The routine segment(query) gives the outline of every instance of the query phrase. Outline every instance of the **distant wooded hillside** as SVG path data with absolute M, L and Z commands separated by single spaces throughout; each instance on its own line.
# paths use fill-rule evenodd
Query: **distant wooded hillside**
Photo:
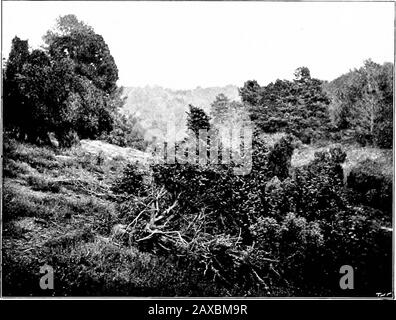
M 211 104 L 221 92 L 231 100 L 239 101 L 238 86 L 229 85 L 224 87 L 214 87 L 204 88 L 198 87 L 191 90 L 173 90 L 157 86 L 135 87 L 123 87 L 123 93 L 125 100 L 125 104 L 122 109 L 122 113 L 128 113 L 135 116 L 140 119 L 141 124 L 147 131 L 149 135 L 158 136 L 165 132 L 168 123 L 174 121 L 177 130 L 185 131 L 186 115 L 189 104 L 202 108 L 205 112 L 209 113 Z

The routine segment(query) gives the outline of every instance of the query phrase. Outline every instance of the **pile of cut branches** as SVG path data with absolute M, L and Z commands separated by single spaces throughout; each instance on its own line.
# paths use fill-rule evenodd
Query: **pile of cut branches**
M 179 195 L 175 199 L 163 188 L 154 188 L 143 198 L 132 195 L 123 204 L 122 211 L 126 212 L 122 229 L 118 234 L 119 239 L 127 240 L 128 244 L 137 246 L 142 250 L 154 252 L 163 255 L 171 255 L 194 262 L 197 268 L 202 271 L 205 276 L 210 277 L 215 281 L 219 281 L 230 287 L 253 286 L 263 288 L 268 292 L 269 288 L 265 279 L 273 266 L 277 261 L 264 257 L 258 262 L 256 258 L 255 247 L 242 244 L 241 231 L 237 237 L 223 233 L 217 234 L 213 226 L 217 221 L 202 208 L 198 213 L 185 215 L 179 211 L 178 203 Z

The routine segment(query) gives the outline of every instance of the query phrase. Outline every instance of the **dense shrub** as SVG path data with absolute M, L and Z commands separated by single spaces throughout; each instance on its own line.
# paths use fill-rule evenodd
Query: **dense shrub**
M 373 138 L 374 144 L 380 148 L 387 148 L 389 149 L 393 147 L 393 121 L 384 121 L 377 127 Z
M 269 170 L 276 176 L 281 179 L 287 178 L 289 175 L 290 164 L 292 153 L 293 153 L 292 138 L 291 136 L 287 136 L 279 140 L 271 151 L 268 156 L 269 166 Z
M 144 182 L 144 177 L 146 174 L 144 170 L 136 163 L 128 163 L 125 167 L 122 174 L 120 178 L 116 180 L 112 187 L 112 190 L 117 193 L 123 193 L 135 195 L 144 195 L 147 187 Z
M 297 196 L 295 205 L 297 211 L 310 220 L 320 219 L 332 216 L 347 205 L 344 192 L 343 183 L 343 171 L 340 164 L 345 160 L 346 155 L 340 148 L 334 148 L 327 152 L 316 152 L 313 162 L 301 168 L 297 168 L 294 173 L 294 185 L 297 187 L 296 192 Z
M 267 147 L 255 136 L 251 174 L 244 176 L 235 176 L 227 166 L 171 165 L 162 164 L 152 166 L 155 183 L 167 189 L 171 198 L 176 199 L 169 233 L 180 232 L 180 236 L 187 241 L 169 240 L 151 237 L 152 245 L 145 248 L 152 251 L 157 240 L 165 246 L 171 245 L 178 253 L 181 247 L 183 254 L 192 255 L 199 266 L 205 266 L 205 274 L 213 276 L 215 281 L 224 286 L 238 288 L 239 294 L 253 293 L 270 294 L 284 290 L 291 290 L 298 295 L 346 295 L 339 287 L 339 270 L 342 265 L 349 264 L 355 269 L 360 282 L 352 295 L 375 295 L 377 291 L 386 292 L 390 291 L 391 249 L 390 234 L 383 227 L 370 208 L 352 206 L 343 183 L 344 178 L 341 165 L 347 156 L 338 146 L 316 154 L 314 160 L 309 164 L 293 170 L 289 167 L 293 140 L 287 136 L 272 147 Z M 215 250 L 208 245 L 226 240 L 227 245 Z M 188 232 L 189 228 L 199 230 L 197 238 Z M 157 250 L 166 254 L 170 253 L 158 246 Z M 382 265 L 377 265 L 374 261 L 380 261 Z
M 371 207 L 380 209 L 387 214 L 388 219 L 390 219 L 390 215 L 392 211 L 392 180 L 390 176 L 385 176 L 382 172 L 382 165 L 374 161 L 367 159 L 352 169 L 347 178 L 347 184 L 355 193 L 355 201 L 362 203 Z

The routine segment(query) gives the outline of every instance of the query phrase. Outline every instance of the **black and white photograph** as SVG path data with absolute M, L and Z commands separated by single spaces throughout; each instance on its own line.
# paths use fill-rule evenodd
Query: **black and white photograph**
M 2 86 L 1 134 L 2 156 L 1 179 L 1 298 L 149 298 L 278 299 L 394 299 L 394 240 L 393 191 L 395 2 L 153 1 L 1 1 Z M 197 308 L 196 312 L 244 315 L 244 305 Z M 182 310 L 152 305 L 146 313 L 178 318 Z

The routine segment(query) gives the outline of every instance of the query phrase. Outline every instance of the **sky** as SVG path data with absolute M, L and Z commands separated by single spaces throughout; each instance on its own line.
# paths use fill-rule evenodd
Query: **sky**
M 30 2 L 3 2 L 2 40 L 3 57 L 8 57 L 12 38 L 16 35 L 23 39 L 28 39 L 31 47 L 36 48 L 42 44 L 42 36 L 53 27 L 58 16 L 73 13 L 81 20 L 92 26 L 96 32 L 102 35 L 107 43 L 119 69 L 119 85 L 136 86 L 157 85 L 173 89 L 190 89 L 198 87 L 223 86 L 230 84 L 242 86 L 245 81 L 256 79 L 262 86 L 277 79 L 292 79 L 294 70 L 301 66 L 308 66 L 313 77 L 325 80 L 331 80 L 350 70 L 361 66 L 364 60 L 369 58 L 379 63 L 394 60 L 394 6 L 393 2 L 381 3 L 351 3 L 341 2 L 331 3 L 219 2 L 96 2 L 92 1 L 80 2 Z

